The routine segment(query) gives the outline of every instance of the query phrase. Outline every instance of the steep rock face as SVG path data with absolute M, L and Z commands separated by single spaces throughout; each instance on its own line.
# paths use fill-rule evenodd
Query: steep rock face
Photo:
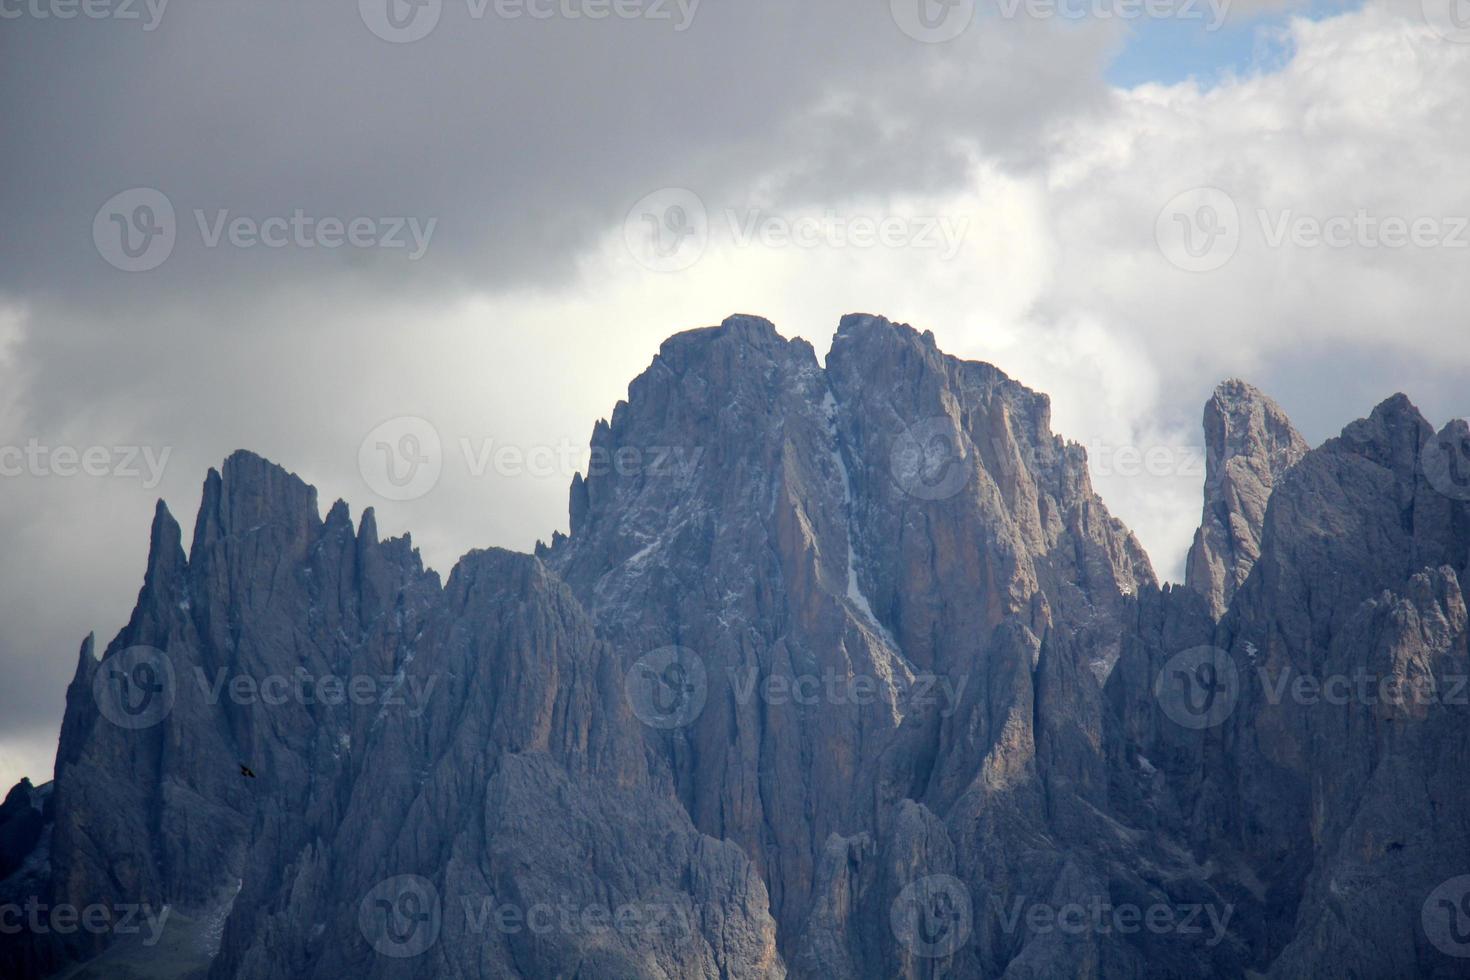
M 1235 741 L 1239 824 L 1227 826 L 1285 892 L 1302 875 L 1306 884 L 1291 946 L 1277 966 L 1278 975 L 1293 977 L 1317 942 L 1343 941 L 1345 956 L 1370 968 L 1367 975 L 1405 975 L 1445 968 L 1445 956 L 1400 927 L 1425 899 L 1403 902 L 1422 888 L 1426 894 L 1462 860 L 1468 808 L 1464 781 L 1441 776 L 1441 760 L 1463 757 L 1470 728 L 1466 705 L 1445 698 L 1466 676 L 1463 582 L 1470 545 L 1465 504 L 1436 491 L 1426 480 L 1421 453 L 1434 432 L 1405 397 L 1395 396 L 1302 460 L 1277 490 L 1267 514 L 1261 559 L 1223 623 L 1220 640 L 1242 666 L 1241 702 L 1227 724 Z M 1432 691 L 1426 703 L 1395 703 L 1394 689 Z M 1352 896 L 1389 895 L 1376 914 L 1372 903 Z M 1372 957 L 1362 947 L 1377 939 L 1386 944 Z M 1306 678 L 1306 688 L 1281 687 Z
M 0 807 L 0 971 L 20 975 L 40 975 L 53 969 L 57 961 L 54 955 L 18 933 L 18 922 L 25 913 L 28 900 L 47 892 L 50 879 L 50 847 L 55 823 L 54 782 L 37 787 L 23 778 L 6 796 Z
M 846 879 L 826 864 L 855 847 L 891 855 L 900 812 L 923 812 L 943 836 L 946 818 L 1009 864 L 1013 838 L 1056 857 L 1057 842 L 1047 838 L 1045 790 L 1036 767 L 1037 738 L 1058 758 L 1059 796 L 1105 791 L 1104 766 L 1097 748 L 1098 680 L 1078 665 L 1115 653 L 1122 595 L 1154 579 L 1143 552 L 1090 490 L 1083 453 L 1050 434 L 1048 401 L 989 367 L 944 356 L 929 336 L 873 316 L 845 317 L 823 371 L 805 341 L 784 341 L 767 321 L 743 316 L 671 339 L 592 440 L 594 475 L 572 487 L 572 533 L 545 552 L 631 666 L 674 644 L 692 652 L 703 683 L 701 709 L 685 724 L 648 733 L 698 827 L 742 844 L 768 881 L 787 952 L 799 956 L 798 972 L 828 971 L 825 949 L 859 943 L 845 954 L 913 973 L 923 963 L 884 936 L 890 905 L 909 882 L 935 872 L 915 854 L 864 866 L 859 902 L 812 891 Z M 1055 705 L 1038 737 L 1036 684 L 1052 679 Z M 655 472 L 615 464 L 661 456 L 690 464 Z M 978 883 L 995 873 L 973 848 L 966 874 Z M 1067 638 L 1041 652 L 1056 619 Z M 840 921 L 812 910 L 839 902 L 846 908 Z M 784 693 L 804 686 L 815 695 L 806 703 Z
M 1091 491 L 1084 453 L 1051 433 L 1048 401 L 988 365 L 957 361 L 910 327 L 859 314 L 843 319 L 826 360 L 753 316 L 672 337 L 593 437 L 590 471 L 570 488 L 571 532 L 531 556 L 473 551 L 440 583 L 404 538 L 379 542 L 370 510 L 354 530 L 342 502 L 320 517 L 314 490 L 280 468 L 242 452 L 208 476 L 190 550 L 160 504 L 143 588 L 130 622 L 98 659 L 85 643 L 69 695 L 53 791 L 19 786 L 0 809 L 0 902 L 143 904 L 172 914 L 157 948 L 101 931 L 0 934 L 0 975 L 41 976 L 94 956 L 76 976 L 347 977 L 1163 977 L 1468 975 L 1458 949 L 1467 831 L 1466 643 L 1470 513 L 1442 458 L 1464 427 L 1435 435 L 1402 396 L 1309 453 L 1272 403 L 1239 382 L 1222 385 L 1205 414 L 1212 475 L 1188 585 L 1159 588 L 1140 548 Z M 1302 696 L 1290 684 L 1364 675 L 1442 693 L 1422 704 Z M 330 696 L 325 680 L 367 683 L 362 696 Z
M 85 646 L 70 692 L 58 763 L 56 817 L 47 905 L 142 904 L 175 910 L 196 968 L 220 977 L 493 976 L 562 971 L 766 977 L 780 973 L 764 889 L 738 849 L 695 833 L 684 812 L 648 787 L 643 746 L 622 696 L 622 682 L 574 598 L 536 559 L 502 552 L 469 554 L 442 588 L 404 538 L 379 543 L 370 510 L 355 532 L 340 502 L 321 520 L 312 488 L 258 457 L 238 453 L 207 480 L 191 552 L 185 560 L 177 525 L 160 505 L 146 579 L 133 619 L 98 661 Z M 569 902 L 651 910 L 679 927 L 664 933 L 497 927 L 485 910 Z M 98 953 L 113 937 L 100 932 L 52 933 L 20 950 L 28 972 Z M 402 934 L 433 937 L 411 960 L 398 957 Z M 568 799 L 581 801 L 581 818 L 547 821 Z M 392 918 L 409 898 L 434 919 Z M 99 973 L 122 975 L 104 956 Z M 628 853 L 628 838 L 650 842 Z
M 767 321 L 740 316 L 716 328 L 682 334 L 665 343 L 651 368 L 630 385 L 629 398 L 594 433 L 590 479 L 573 485 L 571 538 L 557 542 L 547 559 L 577 593 L 629 669 L 672 645 L 685 649 L 700 690 L 682 723 L 649 727 L 649 742 L 664 761 L 678 795 L 701 831 L 738 842 L 769 882 L 778 919 L 791 929 L 807 907 L 814 850 L 850 823 L 851 788 L 902 710 L 899 703 L 914 670 L 898 656 L 852 580 L 846 465 L 838 451 L 825 378 L 808 343 L 783 339 Z M 769 678 L 780 678 L 780 696 L 767 697 Z
M 1470 757 L 1465 684 L 1470 672 L 1464 595 L 1455 569 L 1445 566 L 1413 575 L 1395 592 L 1385 591 L 1362 605 L 1344 632 L 1334 639 L 1326 670 L 1350 679 L 1369 681 L 1372 700 L 1355 698 L 1345 706 L 1325 700 L 1305 706 L 1306 758 L 1320 767 L 1309 781 L 1307 822 L 1311 829 L 1311 863 L 1291 940 L 1272 966 L 1270 976 L 1322 978 L 1338 974 L 1344 963 L 1355 963 L 1365 976 L 1465 976 L 1463 942 L 1463 886 L 1436 901 L 1441 884 L 1466 873 L 1470 802 L 1462 768 Z M 1447 936 L 1453 941 L 1447 948 L 1435 946 Z M 1394 688 L 1408 695 L 1399 702 Z
M 1295 464 L 1275 488 L 1266 511 L 1258 559 L 1217 627 L 1184 610 L 1189 603 L 1177 590 L 1157 598 L 1142 644 L 1129 643 L 1110 682 L 1118 785 L 1134 794 L 1132 808 L 1156 820 L 1160 834 L 1186 841 L 1242 912 L 1237 929 L 1258 970 L 1280 977 L 1466 975 L 1462 955 L 1431 938 L 1435 888 L 1462 872 L 1469 806 L 1464 781 L 1449 775 L 1470 750 L 1464 578 L 1470 551 L 1470 518 L 1464 503 L 1426 481 L 1423 453 L 1434 433 L 1405 397 L 1397 395 Z M 1191 718 L 1175 700 L 1147 696 L 1149 677 L 1181 683 L 1200 711 Z
M 1206 476 L 1203 517 L 1186 562 L 1186 584 L 1206 597 L 1213 615 L 1220 617 L 1260 554 L 1260 539 L 1267 503 L 1276 482 L 1309 448 L 1280 407 L 1257 389 L 1235 378 L 1219 385 L 1205 407 L 1203 419 L 1206 453 Z
M 458 564 L 401 670 L 408 690 L 437 688 L 429 711 L 385 713 L 366 737 L 363 767 L 353 784 L 334 840 L 313 842 L 296 855 L 272 891 L 290 899 L 274 908 L 269 923 L 230 934 L 217 976 L 443 976 L 568 975 L 767 976 L 779 973 L 764 888 L 737 847 L 699 836 L 679 807 L 649 789 L 641 744 L 622 694 L 622 677 L 605 655 L 574 598 L 536 560 L 503 552 L 472 553 Z M 361 908 L 339 903 L 337 895 L 365 895 L 380 883 L 408 873 L 427 879 L 438 908 L 439 939 L 407 963 L 384 955 L 382 943 L 363 943 Z M 535 909 L 636 909 L 658 919 L 658 928 L 536 931 L 534 917 L 521 929 L 491 927 L 506 906 L 530 916 Z M 336 903 L 341 911 L 320 930 L 303 928 Z
M 22 868 L 41 843 L 43 837 L 48 831 L 52 816 L 51 783 L 35 788 L 27 778 L 11 789 L 0 806 L 0 881 L 3 881 Z
M 70 689 L 58 759 L 52 902 L 142 902 L 202 911 L 214 908 L 257 868 L 329 830 L 339 819 L 335 788 L 352 775 L 344 742 L 365 735 L 374 715 L 369 705 L 337 704 L 287 694 L 299 677 L 390 676 L 429 598 L 438 592 L 437 577 L 422 570 L 407 541 L 377 543 L 370 515 L 355 535 L 343 504 L 321 520 L 312 488 L 260 458 L 239 452 L 207 478 L 189 557 L 186 561 L 177 524 L 161 503 L 155 516 L 148 570 L 132 620 L 98 659 L 85 647 Z M 242 778 L 241 764 L 260 774 L 260 779 Z M 94 945 L 105 937 L 81 935 Z
M 1101 960 L 1106 939 L 1021 930 L 992 913 L 1018 900 L 1066 904 L 1105 889 L 1110 871 L 1095 855 L 1074 862 L 1073 846 L 1104 831 L 1096 818 L 1106 803 L 1105 765 L 1100 750 L 1100 677 L 1116 655 L 1125 595 L 1155 582 L 1143 550 L 1091 492 L 1084 453 L 1049 432 L 1049 402 L 988 365 L 964 362 L 938 352 L 932 336 L 873 317 L 845 317 L 828 358 L 845 452 L 851 454 L 859 549 L 872 603 L 906 657 L 961 692 L 947 711 L 924 704 L 909 712 L 871 775 L 880 863 L 868 866 L 879 882 L 871 929 L 916 878 L 946 874 L 968 885 L 975 914 L 974 939 L 955 953 L 951 966 L 963 975 L 997 975 L 1011 963 Z M 882 968 L 891 975 L 923 976 L 931 960 L 903 942 L 890 945 Z M 931 844 L 916 849 L 903 842 L 915 835 Z

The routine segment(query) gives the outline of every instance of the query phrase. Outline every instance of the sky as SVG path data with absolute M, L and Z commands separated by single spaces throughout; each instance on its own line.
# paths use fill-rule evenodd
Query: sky
M 1235 0 L 369 0 L 353 3 L 0 0 L 0 501 L 0 785 L 49 778 L 68 680 L 87 632 L 106 643 L 124 623 L 141 585 L 153 502 L 164 498 L 189 535 L 206 471 L 238 447 L 267 455 L 359 513 L 375 505 L 383 534 L 407 532 L 441 573 L 470 547 L 528 548 L 566 526 L 566 489 L 591 433 L 671 333 L 758 313 L 825 352 L 842 313 L 873 312 L 932 331 L 945 351 L 990 362 L 1053 399 L 1053 428 L 1087 448 L 1098 493 L 1141 538 L 1161 576 L 1176 581 L 1201 507 L 1201 408 L 1218 380 L 1242 376 L 1275 397 L 1314 445 L 1401 390 L 1437 425 L 1470 412 L 1470 237 L 1469 0 L 1395 0 L 1354 5 Z M 382 444 L 433 463 L 384 478 Z

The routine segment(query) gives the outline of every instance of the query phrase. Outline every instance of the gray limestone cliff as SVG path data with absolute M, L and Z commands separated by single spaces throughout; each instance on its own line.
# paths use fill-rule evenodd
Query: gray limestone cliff
M 354 525 L 342 501 L 321 515 L 314 490 L 274 463 L 240 452 L 206 478 L 192 543 L 160 503 L 135 613 L 105 650 L 84 643 L 68 697 L 54 784 L 17 787 L 0 807 L 0 906 L 143 908 L 159 931 L 0 929 L 0 973 L 6 976 L 347 977 L 1165 977 L 1470 975 L 1459 950 L 1455 875 L 1470 874 L 1470 798 L 1459 774 L 1470 755 L 1470 710 L 1447 695 L 1465 673 L 1470 509 L 1423 459 L 1443 442 L 1401 395 L 1310 452 L 1276 405 L 1239 381 L 1223 384 L 1205 410 L 1210 475 L 1187 586 L 1159 586 L 1141 547 L 1092 490 L 1084 450 L 1051 432 L 1049 401 L 990 366 L 945 356 L 929 334 L 870 315 L 844 317 L 825 359 L 756 316 L 673 336 L 592 436 L 590 464 L 569 490 L 570 531 L 529 555 L 476 550 L 440 581 L 405 538 L 380 541 L 370 509 Z M 1327 690 L 1362 677 L 1441 692 L 1424 701 L 1303 696 L 1300 678 Z
M 1275 483 L 1310 449 L 1278 405 L 1271 399 L 1244 382 L 1233 379 L 1219 385 L 1205 407 L 1203 418 L 1206 453 L 1206 476 L 1203 517 L 1186 561 L 1186 585 L 1204 595 L 1216 617 L 1222 614 L 1260 554 L 1260 538 L 1268 501 Z

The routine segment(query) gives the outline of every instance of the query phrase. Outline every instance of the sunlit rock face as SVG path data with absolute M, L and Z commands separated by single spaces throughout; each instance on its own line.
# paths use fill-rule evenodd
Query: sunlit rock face
M 930 335 L 871 315 L 845 316 L 825 357 L 750 315 L 672 337 L 592 436 L 588 472 L 570 487 L 570 530 L 530 555 L 472 551 L 441 582 L 405 538 L 380 541 L 370 509 L 355 524 L 341 501 L 322 516 L 314 490 L 276 464 L 239 452 L 206 479 L 192 543 L 160 504 L 144 583 L 131 621 L 103 651 L 85 643 L 68 697 L 54 785 L 16 788 L 0 809 L 0 904 L 139 909 L 143 930 L 25 928 L 0 933 L 0 974 L 40 977 L 85 961 L 94 976 L 318 977 L 1165 977 L 1461 975 L 1458 875 L 1465 860 L 1468 708 L 1448 696 L 1467 664 L 1465 594 L 1470 512 L 1421 459 L 1437 437 L 1401 395 L 1310 451 L 1276 404 L 1240 381 L 1222 384 L 1204 411 L 1210 473 L 1186 586 L 1159 586 L 1141 547 L 1091 490 L 1084 450 L 1050 432 L 1049 401 L 989 366 L 943 355 Z M 1336 694 L 1333 678 L 1367 675 L 1442 693 L 1409 701 Z M 1335 692 L 1312 700 L 1301 678 Z
M 1275 402 L 1243 381 L 1231 380 L 1219 385 L 1205 407 L 1203 420 L 1206 452 L 1205 502 L 1202 520 L 1187 559 L 1186 584 L 1205 596 L 1215 617 L 1223 614 L 1238 587 L 1244 582 L 1260 553 L 1260 540 L 1267 506 L 1274 485 L 1310 448 Z

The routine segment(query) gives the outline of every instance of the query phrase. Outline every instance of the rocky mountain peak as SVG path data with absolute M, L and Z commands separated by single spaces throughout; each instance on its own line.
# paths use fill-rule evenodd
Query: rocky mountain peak
M 241 450 L 228 457 L 219 470 L 211 469 L 207 474 L 190 552 L 191 558 L 226 540 L 253 533 L 265 527 L 278 527 L 290 538 L 308 539 L 321 523 L 315 489 L 287 470 L 253 453 Z
M 1245 381 L 1230 378 L 1219 385 L 1203 410 L 1206 456 L 1206 476 L 1202 520 L 1186 562 L 1186 585 L 1205 596 L 1214 615 L 1220 617 L 1258 558 L 1266 505 L 1276 481 L 1310 449 L 1278 404 Z
M 442 585 L 403 537 L 380 542 L 371 508 L 354 527 L 345 501 L 319 516 L 316 491 L 284 468 L 242 452 L 208 474 L 189 556 L 167 507 L 155 510 L 148 568 L 133 616 L 98 658 L 85 642 L 68 698 L 53 792 L 23 784 L 0 805 L 0 899 L 72 905 L 146 903 L 174 914 L 159 955 L 101 933 L 0 935 L 0 975 L 45 976 L 86 961 L 88 974 L 308 980 L 523 976 L 806 977 L 1243 977 L 1458 975 L 1436 939 L 1419 936 L 1420 910 L 1470 835 L 1463 768 L 1470 732 L 1460 705 L 1292 703 L 1263 671 L 1448 681 L 1470 669 L 1466 601 L 1470 509 L 1426 461 L 1435 444 L 1413 405 L 1396 397 L 1310 453 L 1276 404 L 1242 381 L 1224 382 L 1204 410 L 1210 472 L 1188 587 L 1158 588 L 1143 549 L 1091 489 L 1084 451 L 1050 431 L 1050 401 L 992 366 L 943 354 L 930 334 L 870 314 L 844 316 L 823 367 L 811 346 L 750 315 L 672 336 L 592 435 L 589 468 L 571 482 L 571 531 L 529 556 L 492 548 L 467 552 Z M 1141 921 L 1206 922 L 1208 929 L 1037 928 L 1048 914 L 1118 907 Z M 629 912 L 670 924 L 666 931 L 622 928 Z M 326 680 L 371 698 L 323 698 Z
M 1284 411 L 1273 399 L 1243 380 L 1232 378 L 1221 382 L 1214 391 L 1204 410 L 1206 446 L 1223 461 L 1239 456 L 1259 454 L 1264 449 L 1268 453 L 1300 449 L 1302 442 Z
M 21 782 L 11 789 L 0 804 L 0 882 L 22 869 L 37 847 L 46 831 L 50 815 L 52 782 L 35 787 L 28 778 L 22 778 Z
M 884 316 L 862 313 L 851 313 L 841 316 L 833 341 L 834 345 L 843 342 L 875 342 L 882 343 L 896 341 L 906 344 L 916 343 L 931 350 L 938 351 L 937 343 L 931 331 L 919 331 L 908 324 L 893 321 Z

